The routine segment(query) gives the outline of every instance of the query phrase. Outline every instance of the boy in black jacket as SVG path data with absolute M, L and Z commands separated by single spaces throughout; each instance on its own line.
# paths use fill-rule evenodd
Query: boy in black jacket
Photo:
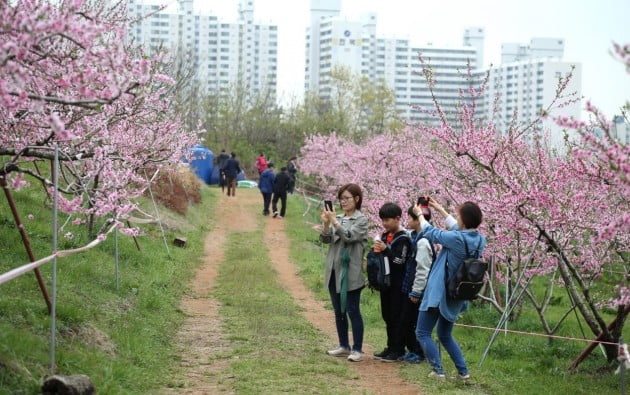
M 402 308 L 408 296 L 401 291 L 406 269 L 407 255 L 411 253 L 411 243 L 405 229 L 401 227 L 402 208 L 394 203 L 386 203 L 379 209 L 379 216 L 385 229 L 380 240 L 375 240 L 374 247 L 376 252 L 380 251 L 389 262 L 390 272 L 390 288 L 380 291 L 382 317 L 386 324 L 387 340 L 387 346 L 382 352 L 374 354 L 376 358 L 380 359 L 384 362 L 397 362 L 404 354 L 405 340 L 402 325 Z M 400 237 L 392 244 L 395 238 L 402 235 L 405 237 Z

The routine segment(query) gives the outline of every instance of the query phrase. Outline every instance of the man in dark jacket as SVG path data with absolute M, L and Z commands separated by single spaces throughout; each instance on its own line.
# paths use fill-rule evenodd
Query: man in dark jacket
M 230 156 L 226 153 L 225 149 L 222 149 L 221 153 L 218 155 L 217 160 L 217 166 L 219 170 L 219 185 L 224 193 L 225 189 L 227 182 L 226 176 L 224 170 L 225 165 Z
M 271 161 L 267 165 L 267 167 L 260 175 L 258 186 L 260 190 L 263 197 L 263 215 L 267 216 L 270 213 L 269 208 L 271 202 L 274 184 L 275 176 L 273 172 L 274 165 Z
M 224 168 L 224 172 L 226 176 L 227 182 L 227 188 L 228 186 L 227 195 L 235 196 L 236 182 L 237 175 L 241 172 L 240 164 L 236 157 L 236 155 L 233 151 L 230 158 L 226 162 Z
M 272 206 L 273 214 L 274 218 L 279 216 L 279 218 L 283 218 L 286 214 L 286 210 L 287 192 L 288 192 L 291 180 L 286 167 L 282 167 L 281 172 L 276 175 L 274 183 L 273 191 Z M 281 202 L 281 210 L 279 214 L 277 207 L 277 203 L 280 198 Z

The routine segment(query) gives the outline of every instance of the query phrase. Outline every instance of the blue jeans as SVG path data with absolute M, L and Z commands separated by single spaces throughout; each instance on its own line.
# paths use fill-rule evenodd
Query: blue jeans
M 431 308 L 427 311 L 420 311 L 416 328 L 416 335 L 423 350 L 426 358 L 431 365 L 434 371 L 439 374 L 444 374 L 444 370 L 442 365 L 440 356 L 436 345 L 431 336 L 433 329 L 437 323 L 437 332 L 438 338 L 452 359 L 460 375 L 468 375 L 468 369 L 461 350 L 459 346 L 452 336 L 452 332 L 454 323 L 447 320 L 441 315 L 438 308 Z
M 348 330 L 348 317 L 351 322 L 354 344 L 351 349 L 355 351 L 362 351 L 362 346 L 364 330 L 364 325 L 360 310 L 360 295 L 363 288 L 347 292 L 347 310 L 346 314 L 341 314 L 341 296 L 336 290 L 335 272 L 333 270 L 328 287 L 334 311 L 336 327 L 340 346 L 350 349 Z

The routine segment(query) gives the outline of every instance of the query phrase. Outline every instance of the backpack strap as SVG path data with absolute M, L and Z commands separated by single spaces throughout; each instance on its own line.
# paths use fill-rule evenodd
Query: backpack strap
M 422 232 L 418 232 L 416 236 L 417 237 L 412 238 L 412 244 L 417 247 L 417 242 L 421 239 L 423 238 L 428 241 L 429 244 L 431 249 L 432 255 L 432 263 L 435 262 L 436 256 L 435 248 L 434 245 L 429 239 L 425 238 Z
M 466 258 L 471 257 L 467 243 L 465 239 L 461 233 L 459 235 L 462 240 L 464 244 L 466 256 Z M 475 258 L 479 259 L 479 251 L 481 244 L 481 243 L 482 240 L 480 236 L 479 241 L 475 250 Z
M 388 243 L 388 247 L 389 245 L 390 247 L 398 240 L 404 237 L 405 237 L 411 240 L 411 239 L 407 233 L 405 232 L 394 238 L 391 243 Z

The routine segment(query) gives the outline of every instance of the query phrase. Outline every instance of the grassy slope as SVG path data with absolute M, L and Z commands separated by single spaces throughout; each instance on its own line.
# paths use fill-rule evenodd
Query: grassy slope
M 204 189 L 204 204 L 192 209 L 186 219 L 171 215 L 170 222 L 191 222 L 176 233 L 188 237 L 188 248 L 171 248 L 172 259 L 167 258 L 158 228 L 149 228 L 150 237 L 141 238 L 142 253 L 136 251 L 131 239 L 120 236 L 120 289 L 114 287 L 112 238 L 92 251 L 59 260 L 57 363 L 61 374 L 85 373 L 91 376 L 101 394 L 145 393 L 177 382 L 171 337 L 184 317 L 178 309 L 179 300 L 202 253 L 202 236 L 212 225 L 212 206 L 217 190 Z M 327 344 L 299 314 L 299 307 L 279 285 L 264 251 L 259 226 L 250 232 L 228 235 L 226 264 L 221 267 L 217 283 L 216 296 L 222 303 L 221 313 L 231 346 L 230 353 L 215 357 L 228 359 L 232 386 L 239 393 L 280 392 L 330 392 L 330 388 L 345 388 L 338 383 L 353 376 L 346 363 L 321 357 L 321 351 Z M 429 370 L 426 364 L 403 366 L 400 375 L 419 384 L 428 392 L 499 393 L 610 393 L 618 391 L 619 378 L 601 367 L 605 365 L 601 353 L 596 352 L 584 362 L 579 373 L 566 373 L 566 367 L 585 344 L 511 335 L 500 335 L 482 369 L 476 366 L 491 334 L 484 331 L 456 328 L 456 335 L 471 366 L 475 384 L 467 386 L 451 381 L 440 385 L 425 379 Z M 33 275 L 28 274 L 0 287 L 0 393 L 36 393 L 42 377 L 49 372 L 49 324 L 45 307 Z M 317 233 L 309 228 L 318 218 L 311 213 L 302 218 L 304 208 L 300 199 L 292 195 L 286 220 L 292 242 L 292 257 L 300 268 L 300 274 L 321 300 L 328 299 L 321 282 L 325 251 L 316 243 Z M 18 193 L 17 198 L 23 216 L 31 212 L 35 218 L 26 225 L 38 258 L 50 249 L 50 215 L 41 195 Z M 0 200 L 0 249 L 3 253 L 0 268 L 3 272 L 24 262 L 25 254 L 5 201 Z M 366 342 L 380 348 L 384 341 L 377 294 L 366 290 L 361 302 L 366 324 Z M 476 307 L 467 312 L 460 322 L 491 326 L 498 320 L 497 314 L 485 307 Z M 537 319 L 527 309 L 518 324 L 509 324 L 514 329 L 537 331 Z M 84 244 L 88 238 L 79 232 L 72 240 L 61 239 L 62 249 Z M 562 335 L 580 335 L 574 318 Z M 50 264 L 42 269 L 45 278 L 50 279 Z M 453 374 L 453 366 L 447 357 L 445 367 Z M 554 307 L 559 315 L 561 301 Z M 176 232 L 169 232 L 169 240 Z
M 171 241 L 176 234 L 188 237 L 188 246 L 182 249 L 171 246 L 169 259 L 157 226 L 143 226 L 151 237 L 140 237 L 141 252 L 137 251 L 132 238 L 119 235 L 119 290 L 115 288 L 114 265 L 114 236 L 110 236 L 105 242 L 90 251 L 60 259 L 58 263 L 56 362 L 59 374 L 88 374 L 101 394 L 146 393 L 152 388 L 168 385 L 173 358 L 172 336 L 184 316 L 177 306 L 193 270 L 203 254 L 203 236 L 212 222 L 212 205 L 216 198 L 214 192 L 207 188 L 203 190 L 204 203 L 191 208 L 185 218 L 169 214 L 176 229 L 167 230 L 167 240 Z M 0 393 L 37 393 L 42 378 L 49 373 L 50 360 L 49 353 L 50 323 L 45 304 L 33 274 L 28 273 L 0 287 Z M 15 193 L 15 198 L 37 258 L 48 255 L 51 248 L 51 212 L 41 193 L 29 189 Z M 27 262 L 26 255 L 5 199 L 0 199 L 0 273 Z M 60 249 L 78 247 L 89 241 L 85 231 L 69 224 L 65 231 L 74 231 L 73 239 L 60 238 Z M 52 264 L 46 264 L 40 270 L 50 286 Z M 179 230 L 177 223 L 191 222 L 195 227 L 187 226 Z M 34 220 L 27 220 L 27 214 L 33 214 Z
M 430 370 L 427 364 L 402 366 L 401 375 L 410 381 L 420 383 L 427 393 L 443 392 L 464 393 L 503 393 L 507 390 L 513 393 L 529 394 L 548 393 L 570 393 L 574 394 L 613 393 L 619 390 L 620 378 L 609 369 L 601 352 L 597 349 L 581 364 L 578 373 L 568 372 L 566 368 L 588 343 L 559 340 L 549 341 L 544 338 L 510 334 L 498 336 L 483 366 L 479 368 L 479 362 L 493 332 L 477 329 L 455 328 L 454 334 L 462 348 L 474 379 L 472 385 L 465 385 L 452 380 L 439 384 L 426 378 Z M 292 246 L 292 259 L 299 264 L 300 274 L 311 289 L 315 291 L 320 299 L 327 300 L 328 296 L 323 286 L 322 275 L 326 251 L 318 242 L 318 233 L 311 229 L 312 225 L 319 222 L 318 213 L 306 210 L 302 199 L 294 195 L 289 200 L 287 220 Z M 366 328 L 365 341 L 380 350 L 384 345 L 384 325 L 380 316 L 380 303 L 377 293 L 367 290 L 362 293 L 362 307 Z M 495 327 L 499 319 L 498 313 L 486 306 L 474 306 L 463 315 L 459 323 Z M 518 323 L 509 323 L 509 329 L 541 333 L 540 324 L 533 310 L 526 308 Z M 550 309 L 551 316 L 559 320 L 566 307 L 568 298 L 563 289 L 556 289 L 557 302 Z M 583 337 L 573 314 L 558 335 Z M 454 376 L 456 372 L 449 358 L 445 353 L 444 364 L 448 374 Z M 624 338 L 630 338 L 630 329 L 626 325 Z M 587 338 L 593 338 L 582 322 Z M 608 315 L 607 322 L 613 319 Z

